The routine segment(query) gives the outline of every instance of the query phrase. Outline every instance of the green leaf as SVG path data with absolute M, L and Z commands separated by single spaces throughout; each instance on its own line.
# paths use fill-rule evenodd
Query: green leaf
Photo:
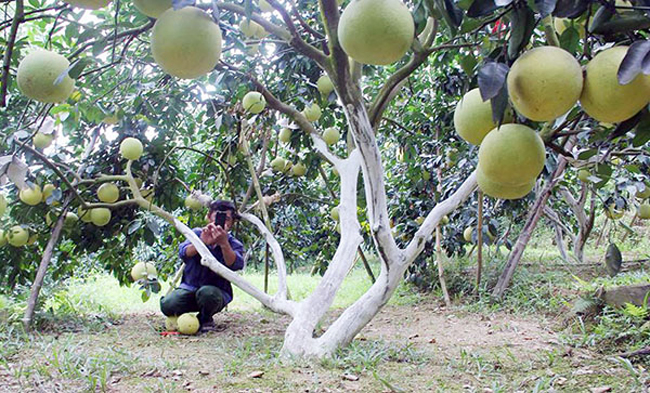
M 511 21 L 510 29 L 511 33 L 508 43 L 508 55 L 511 59 L 515 58 L 518 54 L 529 42 L 535 26 L 535 21 L 534 12 L 524 3 L 516 3 L 514 10 L 510 15 Z
M 476 58 L 473 54 L 469 54 L 467 55 L 462 57 L 459 62 L 463 71 L 469 76 L 467 77 L 472 77 L 474 74 L 474 70 L 478 63 L 477 59 Z
M 632 141 L 632 145 L 635 147 L 640 147 L 646 144 L 650 139 L 650 116 L 647 112 L 638 124 L 635 129 L 635 135 Z

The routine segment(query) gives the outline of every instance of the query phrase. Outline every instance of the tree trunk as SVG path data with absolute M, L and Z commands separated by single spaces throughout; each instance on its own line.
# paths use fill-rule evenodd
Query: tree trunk
M 510 255 L 505 267 L 493 291 L 493 297 L 501 298 L 504 294 L 520 261 L 524 251 L 543 212 L 543 209 L 553 189 L 561 179 L 564 171 L 568 162 L 566 158 L 562 156 L 558 160 L 558 165 L 550 177 L 549 180 L 540 193 L 537 199 L 532 206 L 525 224 Z M 573 145 L 575 141 L 575 137 L 570 137 L 565 148 L 570 149 Z
M 61 235 L 67 211 L 65 207 L 55 224 L 52 233 L 41 258 L 37 273 L 31 288 L 30 295 L 27 302 L 27 306 L 22 321 L 26 331 L 30 330 L 37 303 L 38 297 L 55 247 L 59 240 Z M 63 206 L 67 205 L 70 201 L 69 199 Z

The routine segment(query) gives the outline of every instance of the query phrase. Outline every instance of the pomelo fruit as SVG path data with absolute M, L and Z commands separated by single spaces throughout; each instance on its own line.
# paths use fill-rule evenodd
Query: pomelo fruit
M 63 72 L 67 70 L 70 65 L 69 61 L 62 55 L 42 49 L 37 49 L 26 56 L 20 63 L 17 70 L 16 80 L 19 88 L 22 93 L 29 98 L 45 103 L 58 103 L 66 100 L 70 95 L 74 89 L 75 81 L 66 75 L 58 85 L 55 82 Z
M 313 122 L 315 122 L 319 120 L 322 114 L 321 109 L 318 104 L 314 103 L 313 102 L 310 106 L 306 107 L 305 108 L 302 113 L 306 117 L 308 121 Z
M 27 188 L 22 189 L 19 193 L 19 199 L 24 203 L 31 206 L 34 206 L 42 202 L 42 192 L 40 186 L 34 184 L 33 188 L 28 186 Z
M 149 262 L 138 262 L 132 267 L 131 272 L 131 276 L 133 281 L 137 281 L 141 279 L 146 278 L 149 276 L 157 276 L 157 271 L 154 264 Z
M 96 10 L 105 7 L 109 4 L 110 0 L 64 0 L 65 2 L 70 4 L 76 7 L 92 10 Z
M 582 107 L 587 114 L 596 120 L 607 123 L 617 123 L 629 119 L 646 106 L 650 98 L 650 77 L 641 73 L 634 78 L 631 82 L 625 85 L 619 85 L 617 74 L 620 65 L 628 50 L 628 46 L 617 46 L 600 52 L 587 64 L 585 82 L 580 101 Z
M 352 0 L 344 10 L 340 18 L 338 26 L 338 38 L 345 53 L 359 63 L 377 65 L 388 65 L 402 58 L 410 47 L 415 35 L 415 25 L 409 9 L 399 0 Z
M 287 128 L 283 128 L 280 132 L 278 137 L 280 141 L 284 143 L 288 143 L 290 141 L 292 133 L 291 129 Z
M 53 193 L 56 189 L 56 188 L 53 184 L 49 184 L 44 185 L 42 189 L 42 202 L 44 202 L 44 204 L 47 200 Z
M 582 70 L 577 60 L 568 52 L 561 48 L 549 46 L 543 46 L 527 51 L 516 60 L 508 73 L 507 80 L 508 93 L 516 111 L 528 118 L 535 121 L 548 121 L 553 120 L 567 112 L 575 105 L 580 97 L 583 86 Z
M 77 211 L 78 215 L 82 222 L 88 223 L 92 222 L 91 214 L 90 211 L 85 209 L 81 206 L 79 206 Z
M 493 182 L 506 186 L 520 186 L 524 184 L 528 184 L 540 174 L 543 169 L 545 161 L 545 148 L 542 140 L 537 133 L 530 128 L 520 124 L 506 124 L 488 133 L 482 142 L 479 149 L 479 168 L 487 178 Z
M 333 90 L 334 92 L 334 86 L 331 80 L 328 75 L 322 75 L 317 81 L 317 87 L 319 91 L 323 96 L 327 97 Z
M 27 244 L 29 239 L 29 233 L 26 229 L 19 225 L 17 225 L 10 228 L 7 234 L 7 240 L 10 245 L 14 247 L 21 247 Z
M 569 27 L 573 27 L 578 33 L 581 39 L 585 37 L 585 29 L 584 22 L 579 22 L 574 19 L 564 18 L 560 18 L 554 17 L 554 26 L 558 35 L 559 36 L 563 34 Z
M 167 316 L 165 323 L 165 327 L 166 331 L 177 331 L 178 329 L 178 316 L 169 316 L 168 318 Z
M 590 171 L 586 169 L 583 169 L 578 171 L 578 175 L 577 175 L 580 181 L 587 183 L 590 182 L 589 178 L 591 175 Z
M 172 0 L 133 0 L 133 4 L 139 11 L 145 15 L 153 18 L 157 18 L 164 12 L 172 7 Z
M 263 26 L 252 20 L 245 19 L 240 23 L 239 28 L 243 35 L 247 38 L 255 38 L 262 39 L 269 35 L 268 34 Z
M 646 203 L 639 205 L 637 214 L 640 219 L 650 219 L 650 204 Z
M 272 160 L 270 164 L 274 172 L 279 172 L 283 171 L 286 165 L 286 161 L 281 157 L 277 157 Z
M 98 188 L 97 193 L 98 198 L 101 202 L 108 203 L 112 203 L 116 202 L 119 198 L 119 189 L 117 185 L 113 183 L 104 183 Z
M 534 178 L 530 181 L 521 185 L 506 185 L 500 184 L 489 179 L 480 169 L 477 172 L 477 182 L 479 187 L 485 194 L 495 198 L 512 200 L 521 198 L 527 195 L 531 191 L 535 184 L 535 180 Z
M 339 221 L 340 216 L 339 215 L 339 210 L 338 206 L 336 206 L 331 209 L 330 214 L 331 218 L 336 221 Z
M 641 191 L 637 189 L 637 191 L 635 195 L 638 198 L 643 199 L 650 198 L 650 184 L 646 183 L 644 188 L 643 191 Z M 1 217 L 1 213 L 0 215 Z
M 478 88 L 468 91 L 457 104 L 454 113 L 454 126 L 458 134 L 466 141 L 474 145 L 479 145 L 487 133 L 496 128 L 497 124 L 492 120 L 492 110 L 490 101 L 483 101 Z M 503 122 L 507 123 L 511 121 L 512 117 L 506 117 Z
M 94 208 L 90 210 L 90 218 L 93 224 L 100 227 L 104 226 L 110 222 L 112 216 L 111 211 L 107 208 Z
M 203 208 L 203 206 L 201 202 L 196 198 L 191 195 L 188 195 L 185 199 L 184 203 L 186 207 L 192 210 L 199 210 Z
M 337 128 L 333 127 L 329 127 L 323 132 L 322 137 L 328 146 L 332 146 L 338 142 L 340 138 L 340 134 Z
M 171 8 L 162 13 L 157 20 L 151 36 L 151 48 L 154 59 L 159 66 L 167 73 L 182 79 L 194 79 L 209 73 L 217 64 L 221 56 L 222 44 L 221 29 L 212 19 L 210 15 L 198 8 L 189 6 L 176 10 Z
M 178 331 L 182 334 L 188 335 L 192 335 L 199 331 L 200 323 L 197 317 L 193 314 L 189 313 L 186 313 L 179 316 L 177 320 L 178 327 Z
M 39 132 L 37 132 L 33 139 L 33 143 L 35 148 L 40 149 L 44 149 L 50 146 L 52 143 L 54 139 L 54 135 L 52 134 L 46 134 Z
M 446 215 L 442 217 L 441 221 L 440 221 L 442 225 L 446 225 L 449 224 L 450 220 L 448 216 Z
M 266 101 L 263 95 L 259 92 L 251 91 L 244 96 L 242 100 L 242 105 L 244 109 L 248 112 L 253 114 L 257 114 L 261 112 L 265 109 L 266 105 Z
M 468 227 L 464 230 L 463 235 L 463 237 L 465 241 L 469 243 L 472 242 L 472 238 L 473 232 L 474 231 L 473 227 Z
M 297 177 L 300 177 L 305 175 L 306 173 L 306 166 L 300 162 L 292 166 L 292 174 Z
M 138 160 L 141 156 L 143 152 L 143 146 L 141 142 L 137 139 L 132 137 L 127 137 L 121 142 L 120 147 L 120 152 L 123 158 L 130 160 Z
M 79 218 L 74 212 L 67 212 L 64 221 L 64 225 L 67 229 L 72 227 L 78 222 Z

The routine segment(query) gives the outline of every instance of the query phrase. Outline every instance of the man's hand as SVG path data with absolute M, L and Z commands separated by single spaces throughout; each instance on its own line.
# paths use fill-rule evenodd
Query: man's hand
M 216 226 L 212 223 L 209 224 L 203 228 L 201 234 L 201 239 L 206 245 L 211 246 L 215 244 L 216 244 L 216 238 L 215 234 Z

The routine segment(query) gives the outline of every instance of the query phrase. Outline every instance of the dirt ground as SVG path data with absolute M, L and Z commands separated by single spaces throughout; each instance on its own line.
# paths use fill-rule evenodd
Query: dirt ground
M 282 344 L 284 329 L 289 322 L 289 318 L 264 312 L 252 313 L 224 312 L 216 316 L 217 331 L 198 336 L 160 336 L 164 319 L 158 314 L 127 314 L 116 324 L 108 324 L 100 331 L 57 332 L 34 336 L 21 351 L 0 364 L 0 391 L 68 392 L 73 391 L 142 392 L 412 392 L 436 391 L 491 392 L 566 391 L 574 392 L 644 391 L 645 370 L 635 375 L 620 364 L 599 355 L 563 345 L 560 335 L 549 328 L 550 323 L 540 317 L 519 317 L 505 314 L 477 315 L 442 307 L 434 303 L 421 303 L 416 306 L 387 306 L 361 333 L 350 348 L 334 359 L 316 363 L 300 361 L 279 361 L 277 354 Z

